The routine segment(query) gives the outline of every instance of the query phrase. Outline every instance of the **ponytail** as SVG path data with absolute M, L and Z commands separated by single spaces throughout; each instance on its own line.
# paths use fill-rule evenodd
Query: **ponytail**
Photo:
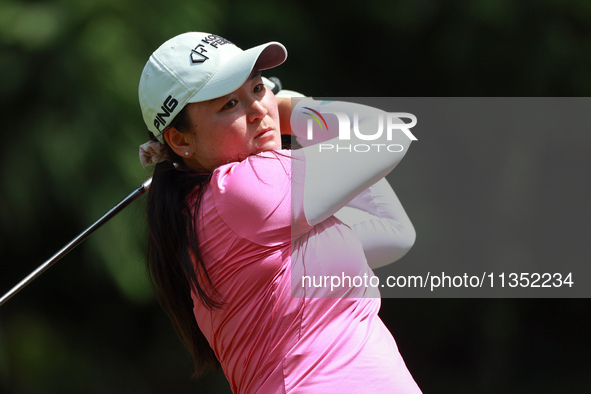
M 199 328 L 193 312 L 193 301 L 190 293 L 195 290 L 200 300 L 207 308 L 213 309 L 221 307 L 221 303 L 206 270 L 200 251 L 193 212 L 197 213 L 204 189 L 212 174 L 199 174 L 184 167 L 181 159 L 165 144 L 169 157 L 174 157 L 180 166 L 169 161 L 165 161 L 156 165 L 148 196 L 147 206 L 148 248 L 147 268 L 152 286 L 161 305 L 167 313 L 184 345 L 193 356 L 195 364 L 195 376 L 200 375 L 208 366 L 216 370 L 219 366 L 219 362 L 205 337 Z M 191 193 L 197 193 L 194 198 Z

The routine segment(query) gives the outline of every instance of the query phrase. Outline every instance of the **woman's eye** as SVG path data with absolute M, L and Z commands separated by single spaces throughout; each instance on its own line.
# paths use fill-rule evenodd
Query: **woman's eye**
M 264 91 L 265 87 L 264 83 L 259 83 L 261 84 L 257 84 L 254 89 L 254 92 L 257 93 Z
M 237 104 L 237 100 L 229 100 L 222 108 L 222 110 L 226 110 L 231 108 L 233 107 Z

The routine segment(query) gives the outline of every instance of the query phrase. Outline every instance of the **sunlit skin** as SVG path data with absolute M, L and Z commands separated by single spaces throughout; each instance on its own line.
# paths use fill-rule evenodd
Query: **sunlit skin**
M 187 109 L 191 126 L 189 132 L 180 132 L 172 127 L 163 134 L 168 144 L 184 161 L 187 166 L 197 171 L 212 171 L 219 166 L 230 162 L 241 161 L 250 155 L 266 151 L 281 149 L 281 127 L 277 100 L 272 92 L 266 88 L 259 73 L 253 73 L 242 86 L 230 94 L 204 102 L 188 104 Z M 279 99 L 282 112 L 290 113 L 290 103 Z

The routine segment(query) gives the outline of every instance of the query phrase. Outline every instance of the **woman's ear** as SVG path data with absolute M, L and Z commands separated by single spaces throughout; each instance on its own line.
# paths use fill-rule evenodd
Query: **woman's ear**
M 176 154 L 181 157 L 187 157 L 190 150 L 189 141 L 190 133 L 182 133 L 174 127 L 171 127 L 164 133 L 164 137 L 167 143 Z

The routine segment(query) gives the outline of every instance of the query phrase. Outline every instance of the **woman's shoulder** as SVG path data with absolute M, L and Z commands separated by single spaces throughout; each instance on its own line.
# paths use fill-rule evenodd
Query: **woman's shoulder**
M 212 196 L 216 204 L 230 204 L 234 206 L 243 205 L 243 208 L 255 204 L 259 206 L 269 204 L 273 205 L 290 194 L 291 178 L 291 152 L 287 150 L 268 151 L 251 156 L 243 161 L 225 164 L 214 170 L 206 192 Z
M 283 229 L 289 229 L 291 217 L 291 167 L 289 151 L 274 151 L 259 154 L 248 158 L 243 161 L 224 165 L 215 170 L 205 192 L 204 199 L 204 209 L 217 215 L 237 234 L 254 242 L 267 245 L 277 241 L 276 236 L 280 232 L 282 243 L 285 239 Z
M 264 184 L 272 183 L 276 185 L 276 182 L 291 178 L 291 151 L 287 150 L 278 150 L 265 152 L 250 156 L 244 160 L 239 162 L 234 162 L 223 165 L 214 170 L 210 184 L 215 189 L 225 190 L 229 187 L 235 189 L 260 187 Z

